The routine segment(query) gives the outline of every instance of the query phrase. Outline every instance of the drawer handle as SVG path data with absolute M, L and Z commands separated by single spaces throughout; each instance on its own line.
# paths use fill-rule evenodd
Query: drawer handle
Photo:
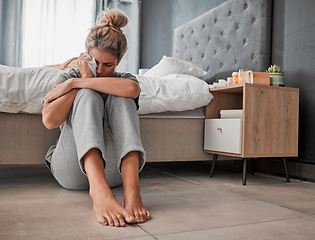
M 221 127 L 217 127 L 217 130 L 221 132 L 222 134 L 222 128 Z

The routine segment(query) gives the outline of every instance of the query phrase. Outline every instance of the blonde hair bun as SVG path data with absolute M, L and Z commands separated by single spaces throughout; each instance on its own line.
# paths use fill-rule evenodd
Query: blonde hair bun
M 116 55 L 117 59 L 121 59 L 125 53 L 127 49 L 127 40 L 124 34 L 120 29 L 126 26 L 128 22 L 128 18 L 124 14 L 118 10 L 111 10 L 109 11 L 103 11 L 98 14 L 97 21 L 97 25 L 91 28 L 89 33 L 86 39 L 85 46 L 87 52 L 90 52 L 91 49 L 95 47 L 102 49 L 100 50 L 108 51 Z
M 99 25 L 101 25 L 105 27 L 111 27 L 116 29 L 119 30 L 124 27 L 128 24 L 128 19 L 121 11 L 117 10 L 110 10 L 108 11 L 103 11 L 98 14 L 97 23 Z

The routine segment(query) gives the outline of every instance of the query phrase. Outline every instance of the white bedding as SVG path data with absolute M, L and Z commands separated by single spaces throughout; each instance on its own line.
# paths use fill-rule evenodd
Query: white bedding
M 182 74 L 172 74 L 159 78 L 149 77 L 138 75 L 137 77 L 141 90 L 139 101 L 139 114 L 157 113 L 171 111 L 181 111 L 192 110 L 207 105 L 213 97 L 209 90 L 208 84 L 205 82 L 193 76 Z
M 13 113 L 23 112 L 27 113 L 36 114 L 40 114 L 43 106 L 43 100 L 47 92 L 51 90 L 53 87 L 54 80 L 61 74 L 65 71 L 54 68 L 41 67 L 39 68 L 25 68 L 11 67 L 0 65 L 0 112 Z
M 173 57 L 169 57 L 164 55 L 158 64 L 157 64 L 147 71 L 143 76 L 160 78 L 171 74 L 185 74 L 193 76 L 200 78 L 206 75 L 205 71 L 194 64 L 189 62 L 178 59 Z
M 157 113 L 171 111 L 183 111 L 190 110 L 207 105 L 213 97 L 209 90 L 207 83 L 193 76 L 186 74 L 171 74 L 161 77 L 157 77 L 137 75 L 141 91 L 139 99 L 139 114 Z M 53 88 L 53 84 L 57 77 L 65 71 L 54 68 L 41 67 L 37 68 L 19 68 L 0 65 L 0 112 L 13 113 L 24 112 L 22 113 L 40 114 L 42 109 L 44 98 L 47 92 Z M 187 64 L 183 61 L 177 61 L 172 58 L 167 58 L 167 61 L 176 61 L 175 68 L 173 69 L 169 67 L 167 71 L 173 73 L 180 69 L 181 73 L 185 72 L 182 66 L 188 66 L 190 72 L 195 74 L 197 69 L 193 69 L 191 64 Z

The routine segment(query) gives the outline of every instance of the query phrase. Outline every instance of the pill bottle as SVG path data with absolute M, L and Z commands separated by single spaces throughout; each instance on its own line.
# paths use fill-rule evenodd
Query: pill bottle
M 233 81 L 233 85 L 236 84 L 238 84 L 238 72 L 234 72 L 232 73 Z
M 227 77 L 227 85 L 232 85 L 233 83 L 233 77 Z

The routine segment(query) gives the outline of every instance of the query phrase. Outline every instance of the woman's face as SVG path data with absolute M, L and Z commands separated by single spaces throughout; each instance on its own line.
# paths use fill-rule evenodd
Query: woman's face
M 89 54 L 92 58 L 94 57 L 97 64 L 96 73 L 97 71 L 97 77 L 107 77 L 111 76 L 114 72 L 116 67 L 119 63 L 118 59 L 117 59 L 116 55 L 112 54 L 112 53 L 107 51 L 103 51 L 102 49 L 95 47 L 90 50 Z

